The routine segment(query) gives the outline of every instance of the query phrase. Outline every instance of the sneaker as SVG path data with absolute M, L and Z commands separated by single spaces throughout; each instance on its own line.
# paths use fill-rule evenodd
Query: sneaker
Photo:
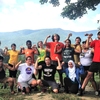
M 78 96 L 82 96 L 83 94 L 83 89 L 80 89 L 78 93 L 77 94 Z
M 99 95 L 99 91 L 95 91 L 95 95 L 98 96 Z

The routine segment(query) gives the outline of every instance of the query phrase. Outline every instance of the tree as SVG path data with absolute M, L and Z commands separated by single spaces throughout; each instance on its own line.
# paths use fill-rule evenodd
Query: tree
M 64 19 L 66 17 L 72 20 L 74 20 L 78 18 L 80 18 L 85 14 L 87 14 L 87 11 L 91 9 L 91 10 L 95 11 L 93 10 L 96 10 L 96 6 L 100 3 L 100 0 L 77 0 L 77 2 L 73 3 L 71 3 L 71 0 L 65 0 L 66 5 L 63 9 L 62 13 L 61 14 Z M 52 4 L 53 4 L 54 7 L 61 5 L 60 4 L 59 0 L 40 0 L 40 3 L 43 4 L 48 2 Z

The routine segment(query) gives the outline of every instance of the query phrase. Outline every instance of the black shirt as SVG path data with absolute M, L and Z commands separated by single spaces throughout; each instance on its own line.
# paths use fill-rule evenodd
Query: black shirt
M 54 77 L 55 79 L 56 67 L 56 66 L 51 64 L 50 66 L 43 65 L 42 68 L 43 72 L 43 76 L 44 80 L 51 81 L 55 81 Z

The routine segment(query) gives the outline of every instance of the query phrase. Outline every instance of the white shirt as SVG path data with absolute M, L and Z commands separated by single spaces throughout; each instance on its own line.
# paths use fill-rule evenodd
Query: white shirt
M 30 80 L 31 78 L 32 80 L 32 74 L 34 73 L 34 69 L 35 70 L 33 65 L 29 66 L 25 63 L 21 64 L 20 64 L 18 68 L 19 72 L 20 70 L 20 75 L 18 77 L 18 82 L 25 82 Z
M 83 52 L 83 49 L 82 52 L 80 55 L 80 61 L 83 66 L 90 66 L 92 62 L 92 56 L 91 49 L 87 50 L 87 52 Z

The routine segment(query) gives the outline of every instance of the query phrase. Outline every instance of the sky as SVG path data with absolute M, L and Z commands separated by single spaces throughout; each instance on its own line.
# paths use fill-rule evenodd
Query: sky
M 97 23 L 97 20 L 100 19 L 100 5 L 97 6 L 97 10 L 95 11 L 89 10 L 87 15 L 86 13 L 82 18 L 79 19 L 79 18 L 75 20 L 71 20 L 67 18 L 63 18 L 61 15 L 62 9 L 66 4 L 63 2 L 66 0 L 60 0 L 60 6 L 56 7 L 53 7 L 53 5 L 48 3 L 41 5 L 39 2 L 39 0 L 0 0 L 0 32 L 10 32 L 19 30 L 28 29 L 36 30 L 39 29 L 59 28 L 66 30 L 69 30 L 77 32 L 93 30 L 97 30 L 100 24 Z M 78 0 L 73 0 L 70 2 L 75 2 Z

